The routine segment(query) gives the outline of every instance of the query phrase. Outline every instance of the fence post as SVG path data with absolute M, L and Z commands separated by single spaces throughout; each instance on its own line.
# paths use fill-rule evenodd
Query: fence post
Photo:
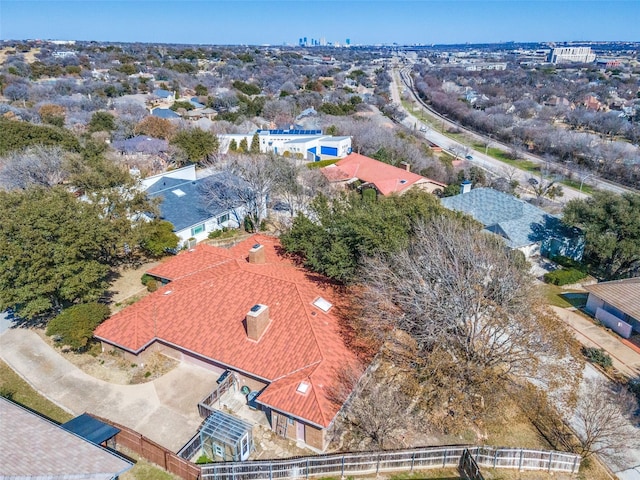
M 376 477 L 378 477 L 380 462 L 380 455 L 379 452 L 377 456 L 376 469 Z
M 522 471 L 523 453 L 523 449 L 520 449 L 519 465 L 518 468 L 519 471 Z
M 498 449 L 495 449 L 494 452 L 493 468 L 495 469 L 497 464 Z
M 345 463 L 345 459 L 344 454 L 341 459 L 341 478 L 344 478 L 344 471 Z
M 271 463 L 269 463 L 269 479 L 272 480 L 273 476 L 272 474 L 273 464 Z
M 308 457 L 307 459 L 306 464 L 306 477 L 308 480 L 309 476 L 309 466 L 310 462 Z
M 578 456 L 577 455 L 574 457 L 574 461 L 572 466 L 572 470 L 571 472 L 572 474 L 575 473 L 576 465 L 578 460 Z
M 549 458 L 548 463 L 549 461 L 548 470 L 548 471 L 550 474 L 552 465 L 553 452 L 550 452 L 549 454 Z
M 447 449 L 444 450 L 443 459 L 443 467 L 444 469 L 446 465 L 447 455 Z
M 411 461 L 410 472 L 413 472 L 415 457 L 415 451 L 413 451 L 412 454 Z

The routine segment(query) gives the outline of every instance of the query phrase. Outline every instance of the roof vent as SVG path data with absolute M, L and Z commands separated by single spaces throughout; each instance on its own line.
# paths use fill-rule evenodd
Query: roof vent
M 305 394 L 308 392 L 310 386 L 309 383 L 305 382 L 301 382 L 298 386 L 296 390 L 298 393 Z
M 261 307 L 261 305 L 257 304 L 252 307 L 251 307 L 250 311 L 255 313 L 259 311 Z
M 170 295 L 172 292 L 172 290 L 168 290 L 163 293 L 165 295 Z
M 400 184 L 406 184 L 407 182 L 407 180 L 403 179 L 401 179 L 400 182 Z
M 321 297 L 318 297 L 312 304 L 321 310 L 326 313 L 327 312 L 333 307 L 332 303 Z
M 256 264 L 266 264 L 266 254 L 264 246 L 259 244 L 255 244 L 249 251 L 249 263 Z
M 179 189 L 174 189 L 176 190 L 172 190 L 172 193 L 176 195 L 177 197 L 181 197 L 186 195 L 185 192 Z

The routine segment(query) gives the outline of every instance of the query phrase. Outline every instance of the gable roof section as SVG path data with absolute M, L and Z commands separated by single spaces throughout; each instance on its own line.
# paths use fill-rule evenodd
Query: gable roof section
M 231 202 L 240 203 L 240 199 L 235 196 L 232 190 L 228 188 L 228 184 L 237 183 L 241 180 L 225 171 L 193 181 L 166 177 L 162 177 L 148 187 L 146 191 L 150 198 L 160 198 L 160 206 L 161 218 L 172 223 L 177 231 L 202 223 L 229 210 L 229 205 L 219 200 L 207 201 L 201 188 L 207 184 L 212 184 L 228 198 L 231 198 Z
M 530 204 L 505 193 L 489 188 L 476 188 L 466 193 L 440 199 L 442 205 L 449 209 L 466 213 L 484 225 L 485 229 L 503 237 L 510 248 L 518 248 L 529 245 L 553 236 L 571 236 L 571 232 L 561 224 L 560 219 Z
M 321 171 L 329 181 L 344 181 L 352 179 L 357 179 L 374 185 L 382 195 L 388 195 L 394 193 L 400 193 L 405 191 L 418 182 L 427 180 L 432 183 L 439 183 L 428 179 L 417 174 L 356 153 L 352 153 L 334 164 L 320 169 Z
M 640 277 L 628 279 L 604 282 L 592 285 L 583 286 L 588 292 L 592 293 L 609 304 L 636 319 L 640 321 Z
M 66 430 L 44 418 L 15 404 L 0 396 L 0 478 L 76 479 L 81 480 L 109 480 L 131 468 L 132 463 Z
M 346 348 L 339 332 L 339 323 L 334 310 L 326 313 L 312 304 L 320 296 L 331 301 L 333 294 L 331 286 L 305 272 L 281 255 L 279 240 L 258 234 L 227 250 L 202 244 L 169 260 L 148 272 L 153 275 L 171 279 L 170 283 L 131 306 L 117 313 L 98 327 L 95 333 L 97 338 L 137 353 L 156 339 L 271 383 L 256 400 L 322 427 L 328 426 L 340 407 L 330 400 L 329 390 L 336 384 L 336 372 L 346 365 L 357 365 L 355 355 Z M 244 322 L 247 313 L 254 304 L 269 305 L 270 323 L 260 340 L 256 343 L 247 337 Z M 247 259 L 249 249 L 256 243 L 263 245 L 266 252 L 266 264 L 250 264 Z M 310 388 L 304 395 L 296 391 L 301 381 L 307 382 Z

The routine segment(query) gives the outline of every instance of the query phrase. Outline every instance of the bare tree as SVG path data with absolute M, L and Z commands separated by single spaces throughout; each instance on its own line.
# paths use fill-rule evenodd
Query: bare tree
M 401 383 L 395 378 L 390 378 L 390 372 L 386 370 L 384 363 L 376 361 L 361 377 L 360 370 L 347 369 L 339 374 L 339 380 L 345 384 L 344 393 L 349 394 L 340 400 L 340 404 L 346 402 L 341 414 L 341 422 L 337 425 L 342 434 L 346 430 L 350 433 L 352 446 L 357 447 L 382 449 L 392 447 L 397 442 L 399 434 L 406 427 L 408 418 L 412 418 L 411 411 L 414 404 L 412 397 L 405 392 Z
M 439 217 L 428 223 L 415 226 L 415 239 L 407 249 L 388 257 L 377 257 L 366 261 L 363 270 L 365 289 L 360 298 L 373 335 L 385 337 L 396 330 L 404 331 L 415 341 L 423 363 L 420 368 L 424 377 L 427 395 L 435 396 L 435 409 L 444 408 L 460 416 L 474 413 L 463 411 L 468 406 L 486 404 L 484 397 L 494 394 L 513 378 L 535 378 L 550 390 L 575 383 L 578 361 L 574 360 L 575 343 L 550 312 L 537 301 L 532 279 L 528 274 L 527 263 L 506 248 L 499 237 L 480 231 L 472 224 L 448 217 Z
M 608 381 L 602 377 L 586 378 L 574 415 L 579 442 L 579 453 L 586 457 L 597 454 L 614 459 L 621 456 L 633 449 L 640 448 L 640 430 L 634 423 L 638 418 L 633 416 L 639 406 L 636 399 L 632 393 L 622 386 Z
M 60 148 L 56 146 L 33 146 L 23 151 L 13 152 L 0 160 L 0 187 L 7 190 L 20 189 L 25 189 L 32 185 L 41 186 L 52 186 L 61 183 L 69 176 L 63 165 L 66 153 Z
M 276 156 L 260 154 L 253 155 L 236 155 L 230 158 L 227 164 L 221 167 L 243 180 L 248 187 L 239 189 L 236 192 L 248 209 L 250 218 L 255 228 L 258 228 L 267 215 L 267 201 L 277 186 L 279 166 L 284 159 Z

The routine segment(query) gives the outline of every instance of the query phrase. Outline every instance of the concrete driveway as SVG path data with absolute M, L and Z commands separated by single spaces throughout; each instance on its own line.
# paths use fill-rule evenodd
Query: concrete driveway
M 203 368 L 182 363 L 164 376 L 149 383 L 133 385 L 116 385 L 95 378 L 85 373 L 62 357 L 33 331 L 22 328 L 10 328 L 0 332 L 0 357 L 14 370 L 41 394 L 75 416 L 86 412 L 95 414 L 131 428 L 176 453 L 195 433 L 201 421 L 197 411 L 197 403 L 214 388 L 218 375 Z
M 630 377 L 640 377 L 640 355 L 637 351 L 621 342 L 620 338 L 610 333 L 605 329 L 595 324 L 578 312 L 563 308 L 552 306 L 550 308 L 569 326 L 580 343 L 588 347 L 602 348 L 612 357 L 613 365 L 620 372 Z

